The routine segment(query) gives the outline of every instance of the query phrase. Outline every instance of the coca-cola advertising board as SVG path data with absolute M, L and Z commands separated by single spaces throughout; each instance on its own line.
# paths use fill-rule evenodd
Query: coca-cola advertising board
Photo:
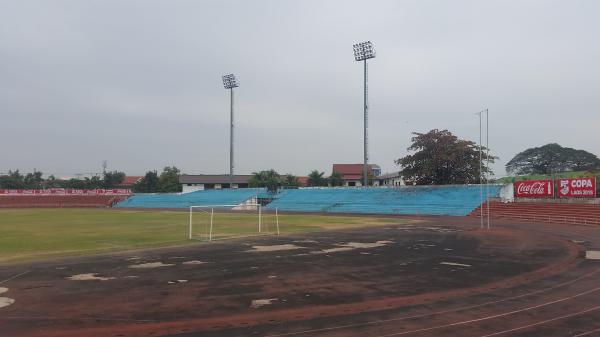
M 559 197 L 574 198 L 596 198 L 596 177 L 586 177 L 584 178 L 563 178 L 557 180 L 557 193 Z
M 553 198 L 553 187 L 552 180 L 529 180 L 527 181 L 519 181 L 514 183 L 514 189 L 515 197 L 520 198 Z

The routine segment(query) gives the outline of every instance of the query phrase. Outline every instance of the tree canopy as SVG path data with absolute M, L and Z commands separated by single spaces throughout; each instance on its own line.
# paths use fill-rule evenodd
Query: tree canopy
M 480 183 L 480 148 L 475 142 L 459 139 L 447 130 L 434 129 L 426 133 L 413 132 L 414 137 L 410 138 L 413 144 L 407 149 L 413 153 L 396 160 L 395 163 L 401 166 L 400 173 L 407 184 L 424 185 L 465 184 Z M 486 148 L 482 146 L 483 173 L 493 173 L 486 165 Z M 495 157 L 490 155 L 489 160 L 493 164 Z
M 336 171 L 331 174 L 331 176 L 327 179 L 329 180 L 329 184 L 334 187 L 337 186 L 342 186 L 344 183 L 343 177 L 341 173 Z
M 144 193 L 148 193 L 157 192 L 158 188 L 158 180 L 159 180 L 157 171 L 153 170 L 155 171 L 150 171 L 146 172 L 145 176 L 137 182 L 136 182 L 132 188 L 134 192 Z
M 278 189 L 281 184 L 281 177 L 274 169 L 270 169 L 252 173 L 252 176 L 249 181 L 249 187 L 265 187 L 269 192 L 273 193 L 277 192 Z
M 510 174 L 522 175 L 531 174 L 550 174 L 555 172 L 578 171 L 595 170 L 600 169 L 600 159 L 595 155 L 586 151 L 561 146 L 555 143 L 551 143 L 540 147 L 529 148 L 519 153 L 506 164 L 506 171 Z
M 314 170 L 309 173 L 307 182 L 308 186 L 328 186 L 328 182 L 326 177 L 324 177 L 324 172 L 319 172 L 318 170 Z

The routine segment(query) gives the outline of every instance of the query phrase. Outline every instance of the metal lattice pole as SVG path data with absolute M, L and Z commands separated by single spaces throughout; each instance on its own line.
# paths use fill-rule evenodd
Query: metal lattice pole
M 364 186 L 368 186 L 368 68 L 367 61 L 365 58 L 364 63 L 364 163 L 363 168 L 364 182 Z
M 364 98 L 363 107 L 364 111 L 363 150 L 364 154 L 363 175 L 363 186 L 367 187 L 369 183 L 368 180 L 368 69 L 367 60 L 375 57 L 375 52 L 373 45 L 370 41 L 366 41 L 353 45 L 355 61 L 363 61 L 364 67 Z
M 233 187 L 234 171 L 234 92 L 233 88 L 230 88 L 230 189 L 234 188 Z
M 234 93 L 233 88 L 238 87 L 239 83 L 236 78 L 234 74 L 230 74 L 226 75 L 223 75 L 222 78 L 225 89 L 230 89 L 230 188 L 233 188 L 234 170 Z

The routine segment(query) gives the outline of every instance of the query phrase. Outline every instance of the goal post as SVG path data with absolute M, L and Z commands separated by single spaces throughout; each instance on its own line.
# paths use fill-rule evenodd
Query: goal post
M 198 239 L 208 241 L 237 237 L 260 235 L 280 234 L 278 212 L 277 208 L 274 212 L 264 212 L 263 207 L 259 204 L 241 204 L 237 205 L 195 205 L 189 207 L 189 218 L 188 239 Z

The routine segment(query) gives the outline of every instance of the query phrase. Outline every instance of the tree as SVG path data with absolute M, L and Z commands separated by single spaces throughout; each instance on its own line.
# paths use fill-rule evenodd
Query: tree
M 327 186 L 328 180 L 327 182 L 327 178 L 324 177 L 324 172 L 319 172 L 318 170 L 314 170 L 309 173 L 307 182 L 308 186 Z
M 529 148 L 519 153 L 506 164 L 506 169 L 509 174 L 523 175 L 534 174 L 551 174 L 555 172 L 596 170 L 600 168 L 600 159 L 595 155 L 586 151 L 563 147 L 556 143 L 552 143 L 539 147 Z
M 24 184 L 24 188 L 29 189 L 40 189 L 43 187 L 42 184 L 44 180 L 42 177 L 43 173 L 34 169 L 33 173 L 28 173 L 25 175 L 23 180 Z
M 3 176 L 0 176 L 0 188 L 7 189 L 22 189 L 25 187 L 24 178 L 22 174 L 20 174 L 19 170 L 11 171 L 10 169 L 7 174 Z
M 171 192 L 181 192 L 182 188 L 181 184 L 179 182 L 179 178 L 180 170 L 174 166 L 170 167 L 166 166 L 163 170 L 158 180 L 157 188 L 158 192 L 168 193 Z
M 53 175 L 50 175 L 45 181 L 44 183 L 46 188 L 58 188 L 63 186 L 63 181 L 56 179 L 57 178 Z
M 282 179 L 282 183 L 281 181 L 282 186 L 296 188 L 300 186 L 300 183 L 298 177 L 288 173 Z
M 276 193 L 278 189 L 282 182 L 280 176 L 274 169 L 270 169 L 252 173 L 252 176 L 249 181 L 249 187 L 265 187 L 269 193 Z
M 401 166 L 401 174 L 406 184 L 428 185 L 480 183 L 480 172 L 479 147 L 475 142 L 459 139 L 447 130 L 434 129 L 426 133 L 412 132 L 415 136 L 411 138 L 412 144 L 407 150 L 415 152 L 399 159 L 394 162 Z M 482 147 L 483 173 L 493 173 L 486 165 L 486 148 Z M 495 157 L 490 155 L 490 163 L 494 162 Z
M 330 185 L 335 187 L 336 186 L 342 186 L 344 183 L 343 177 L 341 173 L 336 171 L 331 174 L 331 175 L 328 179 Z
M 116 186 L 122 183 L 126 176 L 124 172 L 115 171 L 111 171 L 109 172 L 104 172 L 103 176 L 104 186 L 106 188 L 111 188 Z
M 142 179 L 135 183 L 132 189 L 134 192 L 143 193 L 150 193 L 157 192 L 158 188 L 158 183 L 159 179 L 158 176 L 157 171 L 147 171 L 145 175 Z

